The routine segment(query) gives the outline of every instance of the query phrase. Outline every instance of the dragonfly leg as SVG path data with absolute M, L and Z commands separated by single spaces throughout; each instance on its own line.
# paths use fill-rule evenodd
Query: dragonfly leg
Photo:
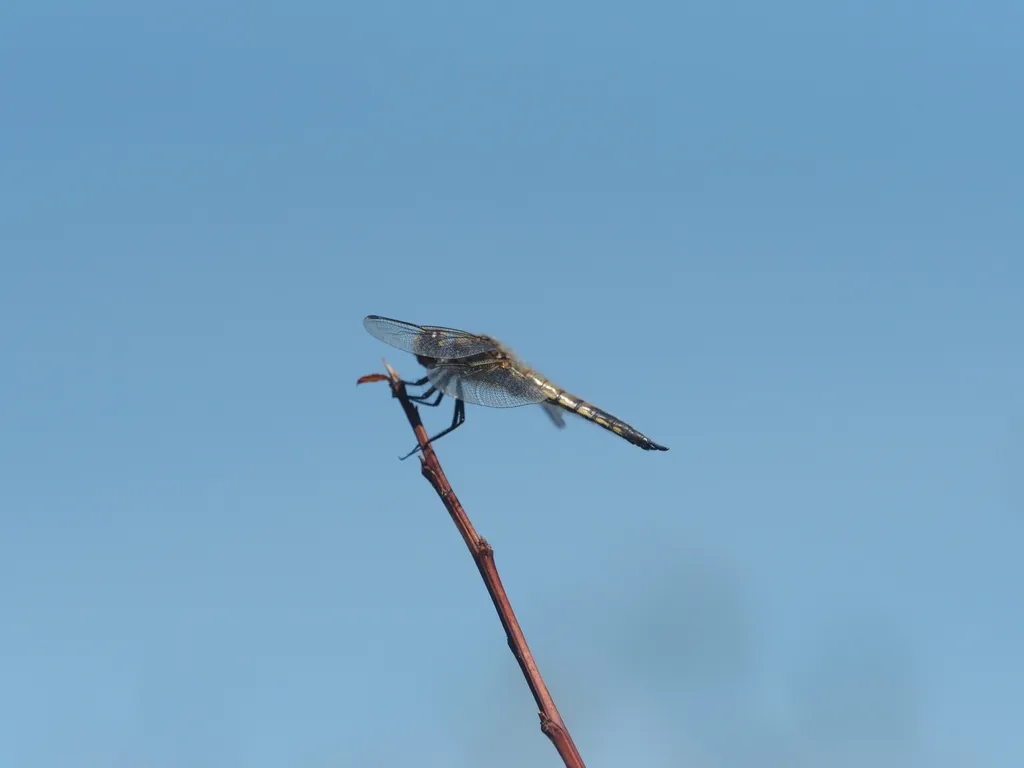
M 416 396 L 410 396 L 408 399 L 419 404 L 432 407 L 438 406 L 443 398 L 444 394 L 443 392 L 437 391 L 433 386 L 421 394 Z M 437 396 L 434 402 L 427 402 L 435 392 Z
M 447 428 L 427 440 L 426 444 L 430 444 L 459 427 L 465 420 L 465 403 L 461 400 L 456 399 L 452 424 Z M 404 456 L 400 457 L 400 460 L 404 460 L 418 452 L 421 448 L 418 444 L 412 451 Z
M 425 384 L 429 381 L 429 377 L 425 376 L 420 379 L 415 381 L 404 380 L 400 380 L 402 384 L 409 386 L 421 386 Z

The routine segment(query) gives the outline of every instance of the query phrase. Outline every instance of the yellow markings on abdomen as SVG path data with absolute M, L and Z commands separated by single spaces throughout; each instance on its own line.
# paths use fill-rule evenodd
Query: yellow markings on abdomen
M 568 409 L 575 412 L 579 412 L 578 409 L 585 406 L 582 400 L 562 391 L 556 390 L 554 398 L 559 404 Z
M 534 374 L 533 379 L 534 383 L 538 385 L 552 400 L 558 400 L 561 393 L 560 390 L 548 381 L 539 377 Z
M 593 422 L 632 442 L 632 435 L 636 431 L 613 416 L 603 411 L 575 396 L 564 392 L 558 392 L 558 396 L 553 398 L 558 404 L 588 420 Z
M 605 428 L 610 430 L 619 435 L 624 435 L 624 426 L 619 422 L 609 415 L 594 409 L 593 415 L 589 417 L 596 423 Z
M 611 416 L 598 409 L 590 404 L 575 396 L 560 391 L 556 399 L 559 404 L 583 417 L 596 423 L 608 429 L 615 429 L 616 420 Z
M 603 411 L 575 396 L 558 390 L 545 382 L 545 391 L 550 393 L 553 389 L 555 393 L 549 398 L 562 407 L 577 414 L 582 417 L 595 423 L 621 437 L 629 442 L 646 450 L 669 450 L 656 444 L 634 428 L 608 413 Z

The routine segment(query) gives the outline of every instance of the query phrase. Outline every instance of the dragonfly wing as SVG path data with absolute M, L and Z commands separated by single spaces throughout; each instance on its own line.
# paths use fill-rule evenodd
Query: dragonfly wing
M 492 365 L 470 365 L 454 361 L 436 365 L 428 369 L 427 374 L 432 384 L 446 395 L 474 404 L 499 408 L 516 407 L 545 402 L 549 396 L 530 376 L 514 367 L 497 362 Z
M 364 326 L 369 333 L 379 340 L 406 352 L 433 358 L 450 359 L 457 359 L 492 351 L 498 348 L 497 344 L 490 338 L 454 329 L 435 326 L 422 326 L 370 314 L 364 320 Z
M 563 409 L 556 406 L 548 402 L 541 403 L 541 404 L 545 412 L 550 418 L 556 427 L 563 428 L 567 425 L 563 414 Z

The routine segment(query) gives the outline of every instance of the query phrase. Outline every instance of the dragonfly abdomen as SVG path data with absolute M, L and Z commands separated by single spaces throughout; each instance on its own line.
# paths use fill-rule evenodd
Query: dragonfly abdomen
M 651 440 L 634 428 L 616 417 L 573 395 L 562 392 L 552 398 L 551 402 L 601 426 L 644 450 L 654 450 L 665 451 L 669 448 L 660 445 Z

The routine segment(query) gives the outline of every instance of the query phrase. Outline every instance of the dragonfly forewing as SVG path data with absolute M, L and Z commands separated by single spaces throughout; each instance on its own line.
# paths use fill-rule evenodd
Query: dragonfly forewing
M 406 352 L 420 356 L 441 359 L 459 359 L 492 351 L 498 348 L 496 342 L 488 337 L 454 329 L 437 326 L 420 326 L 380 316 L 371 315 L 364 318 L 364 326 L 369 333 L 379 340 Z

